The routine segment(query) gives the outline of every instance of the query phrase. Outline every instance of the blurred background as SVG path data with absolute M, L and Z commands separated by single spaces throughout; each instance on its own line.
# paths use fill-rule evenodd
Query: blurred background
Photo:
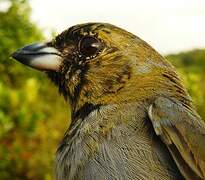
M 64 101 L 62 97 L 58 96 L 57 88 L 47 79 L 45 75 L 39 72 L 21 65 L 9 58 L 9 55 L 18 48 L 26 44 L 38 41 L 48 40 L 65 29 L 73 25 L 85 22 L 108 22 L 124 28 L 140 37 L 149 43 L 159 52 L 175 65 L 191 95 L 198 111 L 205 121 L 205 29 L 205 0 L 175 0 L 169 1 L 159 0 L 151 1 L 147 0 L 141 1 L 126 0 L 118 1 L 103 0 L 99 1 L 93 0 L 86 1 L 80 0 L 71 1 L 63 0 L 54 1 L 44 0 L 0 0 L 0 180 L 15 179 L 48 180 L 53 179 L 54 163 L 55 152 L 58 144 L 69 124 L 69 108 Z

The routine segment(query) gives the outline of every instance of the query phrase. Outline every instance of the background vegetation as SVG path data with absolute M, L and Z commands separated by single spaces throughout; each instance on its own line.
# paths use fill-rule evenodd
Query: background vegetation
M 68 118 L 69 110 L 62 98 L 58 96 L 57 90 L 47 79 L 43 74 L 25 67 L 9 58 L 9 55 L 18 48 L 24 45 L 35 41 L 39 41 L 44 39 L 42 32 L 35 24 L 30 21 L 30 14 L 31 10 L 27 1 L 13 0 L 5 0 L 11 4 L 8 9 L 0 12 L 0 180 L 19 179 L 44 179 L 46 180 L 53 179 L 53 163 L 56 147 L 64 132 L 69 123 Z M 194 50 L 192 51 L 176 54 L 166 56 L 178 69 L 191 95 L 202 118 L 205 119 L 205 50 Z M 0 6 L 3 1 L 4 0 L 0 0 Z
M 27 2 L 16 0 L 10 0 L 11 5 L 8 10 L 0 13 L 0 180 L 21 179 L 39 179 L 52 179 L 53 171 L 53 160 L 57 144 L 67 126 L 68 111 L 64 102 L 61 98 L 56 99 L 58 92 L 56 88 L 52 85 L 42 73 L 26 68 L 8 57 L 9 55 L 18 48 L 24 45 L 35 41 L 39 41 L 44 39 L 40 29 L 37 28 L 30 20 L 30 12 L 31 10 Z M 2 1 L 0 1 L 0 7 Z

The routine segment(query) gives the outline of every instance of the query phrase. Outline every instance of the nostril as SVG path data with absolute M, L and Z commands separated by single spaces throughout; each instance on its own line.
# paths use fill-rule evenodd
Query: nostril
M 47 47 L 53 47 L 53 45 L 52 41 L 47 42 L 45 43 Z

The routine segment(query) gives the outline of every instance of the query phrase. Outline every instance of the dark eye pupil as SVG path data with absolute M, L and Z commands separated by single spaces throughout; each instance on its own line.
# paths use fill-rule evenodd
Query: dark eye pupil
M 101 43 L 97 38 L 89 36 L 85 37 L 83 37 L 80 42 L 79 47 L 79 49 L 81 53 L 82 54 L 87 57 L 93 56 L 93 55 L 97 54 L 100 49 L 100 43 Z

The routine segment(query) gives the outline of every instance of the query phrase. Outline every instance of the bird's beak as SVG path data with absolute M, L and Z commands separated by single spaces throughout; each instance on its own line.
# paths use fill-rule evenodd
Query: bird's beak
M 42 43 L 33 43 L 35 44 L 28 45 L 20 49 L 19 49 L 11 55 L 13 58 L 26 65 L 34 68 L 39 70 L 52 71 L 59 71 L 62 63 L 63 58 L 60 56 L 60 52 L 56 49 L 52 47 L 48 47 L 46 44 Z

